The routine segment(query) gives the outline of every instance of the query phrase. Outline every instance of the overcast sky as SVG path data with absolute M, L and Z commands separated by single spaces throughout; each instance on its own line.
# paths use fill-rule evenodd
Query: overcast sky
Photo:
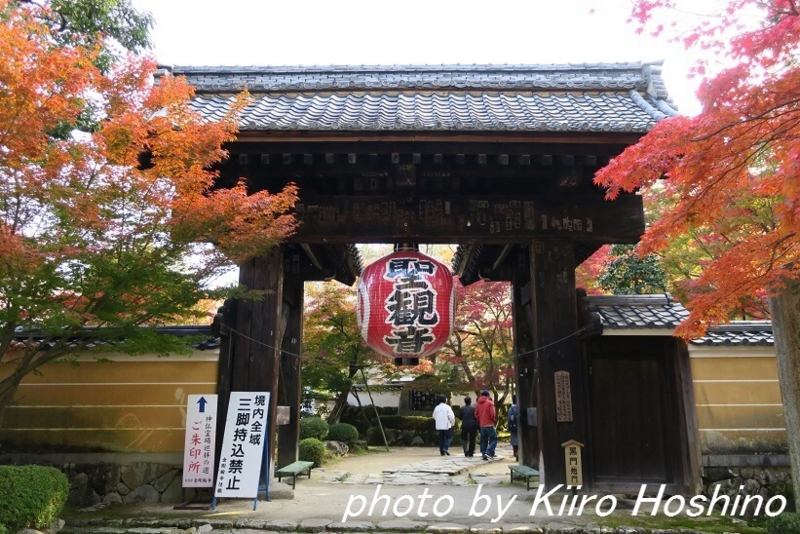
M 664 77 L 668 91 L 683 113 L 692 114 L 698 109 L 693 97 L 695 82 L 685 79 L 690 59 L 678 46 L 635 34 L 632 26 L 626 23 L 630 6 L 630 0 L 401 0 L 394 2 L 375 0 L 226 0 L 132 0 L 135 6 L 154 15 L 157 24 L 152 34 L 155 45 L 154 54 L 159 63 L 170 65 L 358 65 L 481 63 L 506 64 L 588 63 L 665 60 Z

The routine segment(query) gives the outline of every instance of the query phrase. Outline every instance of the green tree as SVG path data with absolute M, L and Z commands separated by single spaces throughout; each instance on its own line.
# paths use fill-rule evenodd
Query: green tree
M 658 257 L 654 254 L 639 256 L 632 245 L 612 245 L 610 253 L 610 260 L 604 265 L 604 271 L 598 278 L 599 285 L 605 290 L 620 295 L 644 294 L 666 292 L 666 273 L 659 263 Z
M 116 61 L 121 59 L 125 50 L 135 53 L 143 52 L 151 47 L 149 32 L 154 23 L 152 14 L 135 10 L 130 0 L 51 0 L 38 2 L 34 0 L 19 0 L 18 5 L 28 6 L 43 20 L 51 25 L 53 38 L 61 46 L 81 46 L 87 48 L 100 47 L 101 51 L 96 61 L 97 66 L 105 71 Z

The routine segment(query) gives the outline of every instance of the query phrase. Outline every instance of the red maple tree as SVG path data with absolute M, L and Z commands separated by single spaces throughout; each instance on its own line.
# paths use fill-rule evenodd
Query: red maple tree
M 154 62 L 132 58 L 101 71 L 95 63 L 101 49 L 59 40 L 45 6 L 0 0 L 0 287 L 0 411 L 22 379 L 43 364 L 76 353 L 98 341 L 127 341 L 116 349 L 167 351 L 178 345 L 138 327 L 168 323 L 195 312 L 194 305 L 206 295 L 204 282 L 223 266 L 263 253 L 293 231 L 296 222 L 286 211 L 293 206 L 297 195 L 293 185 L 274 195 L 264 191 L 250 195 L 244 182 L 231 189 L 215 189 L 213 166 L 227 156 L 221 145 L 235 136 L 234 114 L 219 123 L 207 123 L 188 105 L 194 90 L 182 80 L 166 76 L 153 86 Z M 75 132 L 78 124 L 91 124 L 91 131 Z
M 800 3 L 793 0 L 731 0 L 719 3 L 720 10 L 712 15 L 665 24 L 674 18 L 674 0 L 638 0 L 632 14 L 642 30 L 651 29 L 657 35 L 666 34 L 688 46 L 703 50 L 706 59 L 699 61 L 693 72 L 703 77 L 698 94 L 703 110 L 695 117 L 678 117 L 665 120 L 596 175 L 596 182 L 609 188 L 608 197 L 661 183 L 660 195 L 669 200 L 671 208 L 649 227 L 643 239 L 642 253 L 661 250 L 672 240 L 693 232 L 707 235 L 715 253 L 704 262 L 687 303 L 691 315 L 677 332 L 685 337 L 700 336 L 708 325 L 727 321 L 743 300 L 766 290 L 770 304 L 787 429 L 800 428 L 800 256 L 800 64 L 797 57 L 800 40 Z M 788 432 L 794 485 L 800 488 L 800 436 Z M 712 74 L 711 61 L 722 61 L 726 66 Z M 795 493 L 800 508 L 800 491 Z

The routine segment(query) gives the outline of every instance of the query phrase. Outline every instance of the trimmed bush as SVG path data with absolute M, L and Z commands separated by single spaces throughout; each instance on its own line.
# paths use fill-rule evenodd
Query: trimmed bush
M 0 523 L 9 533 L 29 528 L 41 530 L 50 525 L 58 516 L 66 502 L 69 492 L 69 483 L 66 476 L 54 467 L 31 466 L 0 466 Z
M 299 460 L 304 461 L 314 461 L 314 467 L 319 467 L 323 465 L 326 455 L 326 448 L 323 442 L 316 438 L 311 437 L 303 439 L 299 442 Z
M 794 513 L 783 513 L 768 520 L 766 526 L 765 534 L 800 534 L 800 514 Z
M 433 417 L 423 416 L 395 416 L 381 416 L 380 419 L 384 428 L 390 428 L 404 430 L 424 431 L 433 429 L 435 431 L 435 422 Z
M 340 441 L 345 443 L 352 448 L 359 437 L 359 432 L 355 426 L 345 423 L 337 423 L 329 427 L 328 438 L 330 440 Z
M 300 419 L 300 439 L 315 438 L 321 441 L 327 438 L 329 430 L 329 426 L 326 421 L 318 417 L 308 417 Z

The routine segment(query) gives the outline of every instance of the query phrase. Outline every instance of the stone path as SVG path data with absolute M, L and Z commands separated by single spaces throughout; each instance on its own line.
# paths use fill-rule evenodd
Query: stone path
M 319 470 L 323 481 L 333 484 L 365 485 L 375 485 L 379 484 L 403 486 L 429 485 L 460 486 L 476 483 L 488 485 L 496 485 L 500 483 L 495 473 L 487 473 L 487 469 L 491 464 L 511 458 L 511 451 L 498 449 L 496 458 L 488 461 L 482 460 L 480 456 L 471 457 L 457 456 L 448 456 L 438 457 L 385 469 L 378 473 L 364 474 L 360 473 L 354 474 L 344 470 Z

